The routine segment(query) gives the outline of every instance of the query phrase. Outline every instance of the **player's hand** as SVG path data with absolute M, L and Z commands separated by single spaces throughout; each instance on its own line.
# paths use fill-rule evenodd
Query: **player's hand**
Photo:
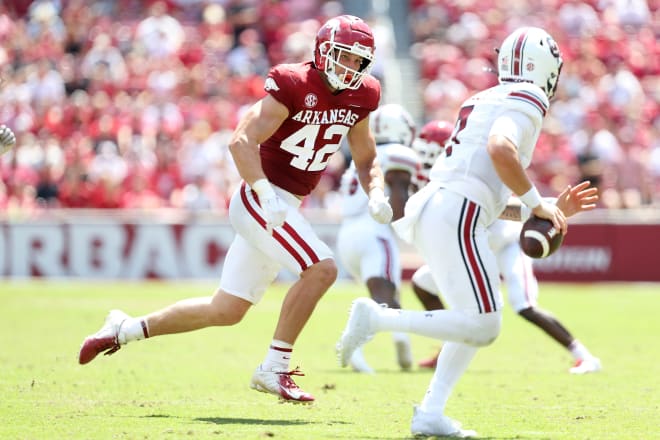
M 274 197 L 263 199 L 260 197 L 261 206 L 262 206 L 267 224 L 267 230 L 270 234 L 273 229 L 282 226 L 286 219 L 288 206 L 281 198 L 274 194 Z
M 14 146 L 16 142 L 16 138 L 14 132 L 10 128 L 3 124 L 4 125 L 0 125 L 0 155 L 1 155 L 7 152 Z
M 369 202 L 368 204 L 369 212 L 373 219 L 379 223 L 386 224 L 391 222 L 393 215 L 393 210 L 389 202 L 387 197 L 385 197 L 383 190 L 379 188 L 373 188 L 369 194 Z
M 256 191 L 259 198 L 259 200 L 266 222 L 266 228 L 269 234 L 272 233 L 273 228 L 281 227 L 285 221 L 288 209 L 288 205 L 279 197 L 278 197 L 270 183 L 265 179 L 261 179 L 256 181 L 255 181 L 251 187 Z
M 596 204 L 599 198 L 597 187 L 590 187 L 590 181 L 584 181 L 573 187 L 569 184 L 558 197 L 556 204 L 562 210 L 566 217 L 569 217 L 583 211 L 591 210 L 596 208 Z
M 555 204 L 542 199 L 542 202 L 532 210 L 532 214 L 538 217 L 550 220 L 553 224 L 555 228 L 565 235 L 568 227 L 566 217 L 562 210 Z

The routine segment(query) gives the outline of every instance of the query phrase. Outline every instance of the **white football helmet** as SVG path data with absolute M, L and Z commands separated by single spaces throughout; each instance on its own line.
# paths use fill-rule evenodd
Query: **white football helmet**
M 371 130 L 375 138 L 376 144 L 391 143 L 398 143 L 406 146 L 411 147 L 416 131 L 415 124 L 410 114 L 401 106 L 397 104 L 386 104 L 379 107 L 371 113 L 369 122 Z
M 361 18 L 350 15 L 342 15 L 330 19 L 321 27 L 316 36 L 314 54 L 314 61 L 316 68 L 324 72 L 329 83 L 332 87 L 338 90 L 359 88 L 365 76 L 369 74 L 374 62 L 375 43 L 373 34 L 369 26 Z M 347 52 L 362 57 L 362 63 L 358 71 L 344 65 L 339 62 L 342 52 Z M 336 69 L 337 65 L 343 69 L 343 73 L 338 74 Z
M 563 61 L 558 47 L 554 39 L 543 29 L 535 27 L 523 27 L 516 30 L 505 39 L 498 51 L 498 78 L 500 82 L 529 82 L 541 87 L 549 100 L 555 94 Z

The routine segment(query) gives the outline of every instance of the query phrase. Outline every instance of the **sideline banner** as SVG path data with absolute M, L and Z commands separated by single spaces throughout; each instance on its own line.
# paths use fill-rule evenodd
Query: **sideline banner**
M 168 220 L 157 220 L 124 215 L 82 216 L 68 214 L 47 219 L 16 222 L 0 220 L 0 278 L 57 278 L 76 277 L 94 279 L 170 279 L 203 278 L 219 279 L 225 254 L 234 236 L 233 229 L 225 217 L 184 217 Z M 656 255 L 660 244 L 660 224 L 637 223 L 573 223 L 561 248 L 548 259 L 534 260 L 536 274 L 540 280 L 575 282 L 614 281 L 660 281 L 660 266 Z M 315 230 L 328 245 L 334 248 L 339 224 L 333 219 L 313 222 Z M 402 246 L 402 260 L 404 267 L 404 279 L 408 279 L 422 262 L 412 249 Z M 340 270 L 340 277 L 347 277 L 345 270 Z
M 557 281 L 660 281 L 660 266 L 657 259 L 657 251 L 660 244 L 660 225 L 652 224 L 574 224 L 569 227 L 569 232 L 559 250 L 548 258 L 534 261 L 535 273 L 540 280 Z

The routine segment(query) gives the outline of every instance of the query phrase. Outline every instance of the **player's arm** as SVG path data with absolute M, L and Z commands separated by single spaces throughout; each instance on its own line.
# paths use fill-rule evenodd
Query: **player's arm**
M 229 148 L 241 177 L 251 186 L 257 181 L 266 178 L 261 163 L 259 152 L 259 144 L 270 137 L 288 117 L 288 109 L 269 94 L 250 107 L 240 120 L 233 134 L 229 144 Z
M 274 189 L 266 177 L 262 166 L 259 151 L 259 145 L 270 137 L 278 129 L 288 116 L 288 108 L 269 95 L 267 95 L 252 106 L 240 120 L 233 134 L 229 144 L 229 149 L 232 155 L 240 175 L 258 195 L 266 222 L 266 229 L 270 234 L 274 228 L 280 227 L 285 221 L 287 213 L 287 205 L 276 194 Z
M 374 188 L 379 188 L 384 191 L 384 177 L 381 169 L 376 159 L 376 148 L 375 141 L 369 129 L 368 118 L 364 118 L 351 128 L 347 134 L 347 138 L 352 158 L 354 162 L 360 183 L 368 195 Z
M 393 214 L 392 208 L 389 204 L 388 200 L 384 195 L 384 177 L 381 169 L 376 159 L 376 150 L 375 141 L 369 127 L 368 118 L 364 118 L 352 127 L 347 134 L 347 138 L 360 183 L 369 196 L 369 211 L 372 217 L 379 223 L 390 223 Z
M 408 198 L 411 185 L 411 175 L 409 172 L 402 170 L 390 170 L 385 175 L 385 181 L 389 188 L 389 202 L 393 210 L 393 221 L 403 217 L 405 204 Z
M 521 162 L 516 145 L 506 136 L 502 134 L 508 132 L 515 133 L 520 130 L 524 130 L 525 118 L 517 118 L 513 115 L 504 115 L 497 119 L 493 126 L 497 125 L 496 129 L 491 129 L 491 134 L 488 139 L 487 149 L 495 169 L 502 182 L 516 194 L 532 211 L 536 216 L 551 220 L 556 228 L 565 234 L 567 230 L 566 218 L 563 212 L 555 205 L 544 201 L 529 178 Z

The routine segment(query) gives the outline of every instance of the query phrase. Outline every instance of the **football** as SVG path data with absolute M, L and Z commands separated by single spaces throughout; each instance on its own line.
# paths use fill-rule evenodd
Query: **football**
M 520 235 L 520 246 L 525 254 L 533 258 L 545 258 L 552 254 L 561 246 L 564 237 L 562 233 L 555 229 L 551 221 L 532 215 L 528 220 L 523 223 Z

